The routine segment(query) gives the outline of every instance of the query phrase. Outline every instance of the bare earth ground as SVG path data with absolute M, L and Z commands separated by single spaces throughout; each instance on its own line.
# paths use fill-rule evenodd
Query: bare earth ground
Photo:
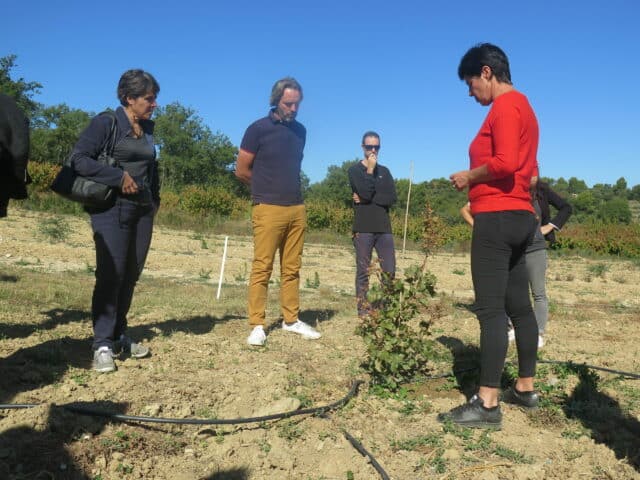
M 434 379 L 409 386 L 407 394 L 385 398 L 369 393 L 366 384 L 348 405 L 325 418 L 302 416 L 260 424 L 200 426 L 111 422 L 103 418 L 77 415 L 54 406 L 72 403 L 130 415 L 185 418 L 241 418 L 327 404 L 345 396 L 355 378 L 368 379 L 359 367 L 365 351 L 361 338 L 355 334 L 353 290 L 354 260 L 350 247 L 310 244 L 305 247 L 302 275 L 302 319 L 317 326 L 324 336 L 313 343 L 278 330 L 277 270 L 270 291 L 268 318 L 274 325 L 263 350 L 246 346 L 245 298 L 253 247 L 249 237 L 230 237 L 220 300 L 215 299 L 225 237 L 157 228 L 143 277 L 138 285 L 129 321 L 131 335 L 151 346 L 152 358 L 119 361 L 117 373 L 101 375 L 90 370 L 90 299 L 93 282 L 94 249 L 86 218 L 60 217 L 73 231 L 66 242 L 53 244 L 39 228 L 52 215 L 14 209 L 9 218 L 0 221 L 0 402 L 38 404 L 38 408 L 0 411 L 0 479 L 284 479 L 333 480 L 381 478 L 368 461 L 353 448 L 342 433 L 345 429 L 368 449 L 392 479 L 640 479 L 640 388 L 635 380 L 600 372 L 595 388 L 586 375 L 567 374 L 547 364 L 540 365 L 539 382 L 544 389 L 562 388 L 562 403 L 530 414 L 503 404 L 504 429 L 491 433 L 442 427 L 435 415 L 462 402 L 474 385 Z M 552 302 L 547 343 L 539 358 L 586 363 L 628 372 L 639 372 L 640 267 L 637 262 L 552 256 L 548 272 L 548 292 Z M 429 267 L 438 279 L 437 289 L 445 314 L 436 320 L 430 332 L 442 350 L 442 359 L 434 362 L 434 374 L 473 364 L 478 338 L 477 321 L 467 308 L 473 299 L 468 254 L 439 254 L 429 259 Z M 422 260 L 419 251 L 399 257 L 399 271 Z

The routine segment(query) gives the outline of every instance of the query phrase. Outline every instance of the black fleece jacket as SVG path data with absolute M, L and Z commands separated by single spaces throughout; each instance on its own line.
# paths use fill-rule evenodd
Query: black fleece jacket
M 372 174 L 368 174 L 362 162 L 359 162 L 348 169 L 348 176 L 352 191 L 360 197 L 360 204 L 354 204 L 354 211 L 353 232 L 364 233 L 392 233 L 391 224 L 388 212 L 390 206 L 394 204 L 397 199 L 393 177 L 387 167 L 377 164 Z

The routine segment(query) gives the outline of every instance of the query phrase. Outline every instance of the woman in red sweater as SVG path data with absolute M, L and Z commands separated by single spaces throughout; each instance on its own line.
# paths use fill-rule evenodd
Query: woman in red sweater
M 513 87 L 507 57 L 501 48 L 485 43 L 473 47 L 462 57 L 457 74 L 468 85 L 469 95 L 482 105 L 492 107 L 469 148 L 470 168 L 450 175 L 451 182 L 458 190 L 469 189 L 468 195 L 474 222 L 471 252 L 471 266 L 475 295 L 474 309 L 480 324 L 480 388 L 468 402 L 438 417 L 461 425 L 501 429 L 502 415 L 499 404 L 501 377 L 508 347 L 507 330 L 507 315 L 516 326 L 519 367 L 518 380 L 502 396 L 502 400 L 528 408 L 537 407 L 538 397 L 533 384 L 536 366 L 538 329 L 529 296 L 525 252 L 537 225 L 529 191 L 530 179 L 537 165 L 538 123 L 527 98 Z

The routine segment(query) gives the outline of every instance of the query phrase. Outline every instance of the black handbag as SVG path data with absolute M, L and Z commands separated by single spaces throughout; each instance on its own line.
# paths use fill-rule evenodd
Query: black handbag
M 81 203 L 86 207 L 94 209 L 103 209 L 110 208 L 115 202 L 117 191 L 113 187 L 100 183 L 94 181 L 79 175 L 75 170 L 71 159 L 73 155 L 69 155 L 66 159 L 60 171 L 50 186 L 51 190 L 69 200 Z M 105 165 L 118 167 L 119 165 L 113 156 L 113 151 L 115 144 L 117 131 L 116 118 L 113 112 L 106 111 L 100 114 L 110 116 L 112 120 L 109 136 L 103 148 L 96 161 Z

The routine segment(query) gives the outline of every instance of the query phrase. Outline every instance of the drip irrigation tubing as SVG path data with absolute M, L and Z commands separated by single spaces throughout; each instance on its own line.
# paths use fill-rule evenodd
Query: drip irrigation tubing
M 89 408 L 84 408 L 69 404 L 56 406 L 67 411 L 83 415 L 102 417 L 125 422 L 160 423 L 202 425 L 224 425 L 263 422 L 278 419 L 282 419 L 305 414 L 314 414 L 326 419 L 330 419 L 327 412 L 343 406 L 357 394 L 359 386 L 364 382 L 360 380 L 354 380 L 350 389 L 346 396 L 339 400 L 325 406 L 297 410 L 275 414 L 255 417 L 232 419 L 185 419 L 154 417 L 136 416 L 117 414 Z M 389 480 L 389 476 L 372 454 L 368 452 L 362 444 L 345 430 L 343 428 L 342 432 L 351 445 L 362 455 L 369 460 L 372 466 L 380 475 L 383 480 Z M 17 409 L 26 409 L 38 407 L 40 404 L 0 404 L 0 410 Z
M 354 380 L 349 391 L 345 397 L 325 406 L 297 410 L 275 414 L 254 417 L 231 419 L 186 419 L 124 415 L 68 404 L 55 406 L 77 414 L 102 417 L 125 422 L 158 423 L 200 425 L 226 425 L 256 423 L 302 415 L 317 415 L 325 419 L 330 419 L 327 412 L 342 407 L 357 394 L 359 386 L 364 382 L 360 380 Z M 371 465 L 378 473 L 383 480 L 389 480 L 389 476 L 371 453 L 355 438 L 342 428 L 343 435 L 359 453 L 370 461 Z M 640 374 L 570 361 L 546 360 L 538 360 L 538 363 L 583 367 L 619 375 L 635 379 L 640 379 Z M 415 378 L 414 381 L 439 379 L 454 376 L 458 374 L 476 370 L 480 367 L 469 367 L 448 372 Z M 39 406 L 39 404 L 0 404 L 0 410 L 27 409 Z
M 361 380 L 354 380 L 350 389 L 346 396 L 339 400 L 330 404 L 324 406 L 297 410 L 269 415 L 253 417 L 232 419 L 200 419 L 155 417 L 126 415 L 107 412 L 91 408 L 82 407 L 70 404 L 60 405 L 55 406 L 71 412 L 83 415 L 102 417 L 125 422 L 160 423 L 190 425 L 228 425 L 263 422 L 271 420 L 288 418 L 290 417 L 309 414 L 318 415 L 343 406 L 352 398 L 356 395 L 359 387 L 364 382 Z M 33 408 L 39 406 L 39 404 L 0 404 L 0 410 L 7 409 L 20 409 Z
M 344 429 L 342 429 L 342 433 L 349 442 L 361 455 L 369 460 L 372 466 L 378 473 L 383 480 L 390 480 L 390 478 L 384 469 L 371 453 L 367 451 L 365 447 L 354 437 L 347 431 Z M 330 420 L 331 418 L 328 414 L 324 413 L 319 416 L 325 419 Z

